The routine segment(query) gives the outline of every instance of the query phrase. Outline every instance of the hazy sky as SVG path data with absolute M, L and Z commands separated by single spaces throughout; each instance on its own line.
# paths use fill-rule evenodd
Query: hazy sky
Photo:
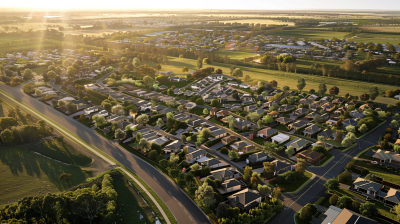
M 400 10 L 400 5 L 399 0 L 337 0 L 333 1 L 321 0 L 284 0 L 280 1 L 276 0 L 254 0 L 250 1 L 238 0 L 200 0 L 196 1 L 192 0 L 121 0 L 114 1 L 96 0 L 24 0 L 13 1 L 4 0 L 0 0 L 0 7 L 14 7 L 33 8 L 56 9 L 82 9 L 93 8 L 97 9 L 101 8 L 108 9 L 145 9 L 143 8 L 150 9 L 259 9 L 263 10 L 286 9 L 347 9 L 392 10 Z

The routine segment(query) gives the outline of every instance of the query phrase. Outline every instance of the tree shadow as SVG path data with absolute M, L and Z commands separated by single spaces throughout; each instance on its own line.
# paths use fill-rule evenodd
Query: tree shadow
M 0 160 L 2 164 L 8 166 L 13 176 L 19 176 L 25 173 L 30 176 L 39 178 L 43 180 L 43 175 L 48 178 L 48 179 L 58 190 L 62 191 L 67 189 L 72 186 L 78 185 L 86 180 L 86 176 L 83 170 L 79 167 L 68 165 L 63 164 L 26 150 L 26 149 L 19 147 L 0 147 Z M 59 180 L 59 176 L 63 173 L 68 173 L 72 174 L 71 182 L 69 186 L 65 181 Z

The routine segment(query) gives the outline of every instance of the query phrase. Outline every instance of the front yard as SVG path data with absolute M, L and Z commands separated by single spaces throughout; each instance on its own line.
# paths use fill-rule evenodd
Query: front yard
M 270 182 L 270 184 L 274 186 L 274 187 L 278 187 L 283 188 L 287 191 L 285 192 L 293 192 L 295 191 L 305 183 L 312 177 L 312 173 L 306 171 L 304 177 L 301 178 L 297 180 L 293 183 L 287 184 L 276 183 L 276 180 Z

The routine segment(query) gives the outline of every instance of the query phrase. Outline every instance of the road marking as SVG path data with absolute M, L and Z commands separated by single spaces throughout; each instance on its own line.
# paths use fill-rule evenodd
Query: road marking
M 184 208 L 185 213 L 188 214 L 186 210 Z

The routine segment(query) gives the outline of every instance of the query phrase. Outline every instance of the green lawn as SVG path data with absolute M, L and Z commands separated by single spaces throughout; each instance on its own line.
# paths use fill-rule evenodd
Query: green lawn
M 289 131 L 285 125 L 281 124 L 278 125 L 273 128 L 275 129 L 287 132 Z
M 371 169 L 380 171 L 388 173 L 394 173 L 396 169 L 392 167 L 384 166 L 385 165 L 371 164 L 373 163 L 357 160 L 354 163 L 355 165 L 371 170 Z
M 288 184 L 280 184 L 276 183 L 276 180 L 271 182 L 270 183 L 274 185 L 285 189 L 287 193 L 288 192 L 292 192 L 295 191 L 300 187 L 307 181 L 312 177 L 312 173 L 306 171 L 304 177 L 301 178 L 296 181 L 296 182 Z
M 250 93 L 252 92 L 249 87 L 248 89 L 238 87 L 237 85 L 235 88 L 236 89 L 240 90 Z
M 44 195 L 48 193 L 57 193 L 66 190 L 72 186 L 85 182 L 87 178 L 92 175 L 90 173 L 75 166 L 69 166 L 44 157 L 33 152 L 29 151 L 22 147 L 1 147 L 0 152 L 0 204 L 15 202 L 25 196 L 29 196 Z M 71 183 L 70 187 L 65 181 L 59 180 L 59 176 L 63 173 L 68 173 L 72 174 Z
M 395 184 L 400 184 L 400 180 L 399 175 L 394 174 L 390 174 L 386 173 L 378 172 L 371 170 L 369 170 L 370 172 L 371 173 L 382 178 L 384 178 L 384 180 Z
M 84 166 L 89 164 L 92 162 L 92 158 L 82 153 L 76 149 L 71 145 L 65 141 L 61 142 L 55 139 L 53 139 L 45 141 L 36 148 L 33 148 L 33 150 L 39 153 L 54 159 L 67 163 L 71 164 L 75 164 L 79 166 Z
M 97 105 L 101 105 L 102 101 L 99 99 L 93 96 L 89 95 L 87 95 L 92 104 Z
M 330 153 L 326 153 L 325 156 L 325 158 L 324 159 L 320 161 L 320 165 L 322 165 L 327 161 L 330 159 L 331 159 L 332 155 Z
M 218 125 L 225 126 L 226 126 L 226 124 L 220 121 L 213 119 L 215 118 L 210 118 L 212 119 L 209 119 L 209 121 L 214 123 Z
M 201 116 L 203 116 L 204 115 L 203 110 L 204 112 L 204 108 L 196 107 L 192 109 L 189 111 L 189 112 L 196 115 Z
M 255 137 L 255 139 L 254 137 L 252 141 L 258 144 L 263 145 L 264 145 L 265 139 L 260 137 Z
M 175 86 L 177 88 L 181 88 L 186 86 L 191 83 L 193 82 L 165 82 L 167 83 L 162 83 L 158 84 L 161 86 L 162 85 L 168 86 L 166 87 L 171 88 L 173 86 Z M 193 81 L 195 81 L 194 79 Z

